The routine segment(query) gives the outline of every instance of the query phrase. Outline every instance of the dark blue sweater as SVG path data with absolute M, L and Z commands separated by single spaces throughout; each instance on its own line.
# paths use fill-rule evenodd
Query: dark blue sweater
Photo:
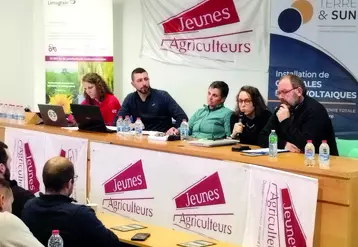
M 131 93 L 124 99 L 123 103 L 114 120 L 113 125 L 115 125 L 119 115 L 123 118 L 127 115 L 131 117 L 134 122 L 138 116 L 140 117 L 145 127 L 145 130 L 152 131 L 158 131 L 165 132 L 173 126 L 172 121 L 173 117 L 176 121 L 174 127 L 178 128 L 184 119 L 188 120 L 187 116 L 183 110 L 171 96 L 165 91 L 151 88 L 150 93 L 144 102 L 141 99 L 137 92 Z
M 22 216 L 22 219 L 36 238 L 45 246 L 47 246 L 48 239 L 50 238 L 52 230 L 59 230 L 64 242 L 64 246 L 69 247 L 76 247 L 81 246 L 92 247 L 104 246 L 108 247 L 123 246 L 120 242 L 115 234 L 106 228 L 98 219 L 92 209 L 84 205 L 77 205 L 72 203 L 72 199 L 63 195 L 46 195 L 40 194 L 40 197 L 29 200 L 25 205 Z

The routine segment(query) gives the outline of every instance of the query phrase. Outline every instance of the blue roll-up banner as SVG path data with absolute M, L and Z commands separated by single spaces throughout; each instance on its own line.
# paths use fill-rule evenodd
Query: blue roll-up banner
M 308 91 L 308 95 L 316 99 L 325 106 L 332 120 L 337 136 L 349 133 L 358 133 L 358 111 L 357 107 L 358 101 L 358 27 L 357 12 L 358 0 L 337 1 L 327 0 L 313 1 L 302 0 L 292 1 L 272 0 L 269 81 L 268 97 L 269 107 L 273 108 L 279 104 L 275 94 L 277 87 L 277 83 L 280 77 L 289 73 L 297 75 L 303 79 Z

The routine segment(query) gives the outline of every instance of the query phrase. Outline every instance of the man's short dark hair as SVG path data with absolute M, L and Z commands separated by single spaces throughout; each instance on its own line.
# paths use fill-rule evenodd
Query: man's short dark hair
M 146 70 L 140 67 L 139 67 L 135 69 L 134 69 L 131 74 L 131 78 L 133 82 L 134 74 L 141 74 L 147 72 Z
M 299 86 L 302 90 L 302 95 L 305 96 L 306 96 L 307 90 L 303 80 L 299 77 L 295 75 L 291 74 L 288 74 L 282 77 L 281 77 L 279 81 L 280 81 L 284 78 L 288 78 L 290 81 L 293 88 L 299 88 Z
M 223 81 L 215 81 L 211 83 L 209 87 L 212 88 L 216 88 L 220 90 L 221 98 L 227 99 L 225 98 L 227 97 L 229 92 L 229 88 L 227 84 Z
M 1 178 L 0 179 L 0 189 L 4 189 L 5 192 L 6 190 L 6 196 L 8 196 L 12 194 L 12 191 L 10 186 L 10 182 L 5 179 Z
M 6 151 L 8 148 L 8 146 L 4 143 L 0 141 L 0 163 L 1 163 L 5 166 L 5 170 L 4 177 L 6 180 L 10 180 L 10 171 L 8 165 L 7 167 L 8 159 L 9 159 L 8 155 Z
M 46 191 L 59 192 L 60 192 L 69 181 L 74 179 L 74 167 L 71 161 L 66 158 L 62 157 L 54 157 L 47 161 L 44 166 L 42 176 Z
M 0 141 L 0 163 L 3 163 L 5 165 L 7 164 L 8 158 L 9 158 L 7 152 L 6 154 L 6 149 L 8 149 L 8 146 L 4 143 Z

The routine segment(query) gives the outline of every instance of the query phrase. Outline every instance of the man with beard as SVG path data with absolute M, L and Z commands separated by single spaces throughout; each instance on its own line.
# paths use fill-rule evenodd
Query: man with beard
M 58 230 L 63 240 L 66 247 L 72 247 L 82 246 L 91 247 L 104 246 L 108 247 L 123 246 L 129 246 L 120 242 L 117 236 L 103 225 L 101 221 L 97 218 L 93 209 L 84 205 L 72 203 L 74 200 L 69 196 L 72 194 L 76 177 L 74 167 L 72 162 L 66 158 L 62 157 L 54 157 L 47 161 L 44 166 L 42 174 L 43 181 L 45 188 L 45 194 L 40 193 L 40 197 L 29 200 L 25 205 L 23 212 L 22 219 L 36 238 L 44 245 L 46 246 L 53 230 Z
M 143 68 L 137 68 L 132 71 L 131 78 L 132 79 L 131 84 L 136 90 L 136 92 L 128 94 L 124 101 L 113 122 L 114 126 L 119 116 L 121 116 L 124 120 L 125 116 L 130 116 L 133 122 L 136 121 L 137 117 L 140 117 L 146 129 L 144 130 L 165 132 L 169 135 L 178 134 L 178 128 L 184 119 L 188 120 L 187 116 L 183 110 L 170 95 L 170 94 L 165 91 L 152 88 L 151 89 L 148 74 Z M 172 117 L 176 121 L 174 127 L 172 123 Z
M 308 139 L 311 140 L 315 147 L 317 153 L 322 140 L 326 140 L 330 148 L 330 155 L 338 155 L 338 152 L 332 123 L 324 106 L 314 99 L 306 95 L 307 90 L 302 79 L 294 75 L 288 74 L 290 75 L 283 76 L 279 81 L 276 94 L 279 99 L 281 104 L 277 107 L 275 112 L 271 117 L 259 136 L 259 144 L 263 147 L 268 147 L 268 138 L 272 130 L 276 130 L 278 137 L 278 148 L 282 149 L 284 148 L 292 152 L 303 152 Z
M 0 178 L 2 178 L 8 181 L 10 185 L 13 194 L 14 200 L 12 207 L 12 213 L 18 217 L 20 218 L 22 213 L 23 208 L 26 202 L 30 199 L 34 197 L 34 195 L 29 191 L 17 185 L 17 182 L 14 180 L 10 180 L 10 170 L 11 156 L 9 152 L 8 147 L 5 143 L 1 142 L 0 143 Z

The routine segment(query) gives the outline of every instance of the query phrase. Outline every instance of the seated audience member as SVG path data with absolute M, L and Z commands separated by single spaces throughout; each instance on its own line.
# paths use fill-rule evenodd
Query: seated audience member
M 10 185 L 14 199 L 14 201 L 12 205 L 12 213 L 15 215 L 20 218 L 22 213 L 23 208 L 26 202 L 30 199 L 34 197 L 34 195 L 29 191 L 17 185 L 17 182 L 14 180 L 10 180 L 10 168 L 11 156 L 8 149 L 8 146 L 2 142 L 0 142 L 0 178 L 2 178 L 8 181 Z
M 208 87 L 207 98 L 207 105 L 205 105 L 194 113 L 194 115 L 190 118 L 189 123 L 189 133 L 192 137 L 202 139 L 211 139 L 213 140 L 218 139 L 225 138 L 231 134 L 230 127 L 230 118 L 232 114 L 232 111 L 224 106 L 224 103 L 229 92 L 229 87 L 225 82 L 221 81 L 215 81 Z
M 54 157 L 46 162 L 43 171 L 42 175 L 45 188 L 45 194 L 40 194 L 40 197 L 28 201 L 25 205 L 23 212 L 22 219 L 34 235 L 42 244 L 46 245 L 53 229 L 58 229 L 66 247 L 89 246 L 97 247 L 98 246 L 123 246 L 119 241 L 116 235 L 105 227 L 97 217 L 92 209 L 84 205 L 73 204 L 73 199 L 69 198 L 72 193 L 76 177 L 72 162 L 63 157 Z
M 333 155 L 338 155 L 337 144 L 336 146 L 335 135 L 331 120 L 324 106 L 314 99 L 306 95 L 306 88 L 304 83 L 301 78 L 291 74 L 282 77 L 279 81 L 276 94 L 278 97 L 281 103 L 264 128 L 260 133 L 259 142 L 262 147 L 268 147 L 268 137 L 272 130 L 276 130 L 278 137 L 278 148 L 282 149 L 284 148 L 292 152 L 304 152 L 304 148 L 308 140 L 311 140 L 315 147 L 317 153 L 322 140 L 326 140 L 330 148 L 330 153 Z
M 268 109 L 261 94 L 257 88 L 250 86 L 243 86 L 240 90 L 236 98 L 237 104 L 236 109 L 230 120 L 230 126 L 232 132 L 231 137 L 235 139 L 239 139 L 241 143 L 254 145 L 258 145 L 258 137 L 260 132 L 264 127 L 272 114 Z
M 124 119 L 126 116 L 130 116 L 134 122 L 138 116 L 140 117 L 146 129 L 144 130 L 165 132 L 169 135 L 178 134 L 178 129 L 183 119 L 188 119 L 182 108 L 177 103 L 166 91 L 155 89 L 150 87 L 150 82 L 147 71 L 142 68 L 137 68 L 132 71 L 131 77 L 132 81 L 131 84 L 136 90 L 136 92 L 128 94 L 124 100 L 121 108 L 113 122 L 115 126 L 119 115 Z M 174 127 L 172 123 L 172 117 L 176 121 Z
M 5 247 L 21 246 L 22 247 L 38 247 L 43 246 L 33 235 L 25 224 L 16 216 L 11 213 L 13 200 L 14 200 L 10 184 L 7 180 L 0 178 L 0 246 Z
M 109 89 L 107 85 L 101 76 L 95 73 L 89 73 L 84 76 L 82 80 L 82 84 L 84 89 L 84 94 L 85 100 L 80 104 L 85 105 L 92 105 L 100 107 L 100 111 L 106 125 L 111 125 L 117 113 L 121 106 L 118 100 Z

